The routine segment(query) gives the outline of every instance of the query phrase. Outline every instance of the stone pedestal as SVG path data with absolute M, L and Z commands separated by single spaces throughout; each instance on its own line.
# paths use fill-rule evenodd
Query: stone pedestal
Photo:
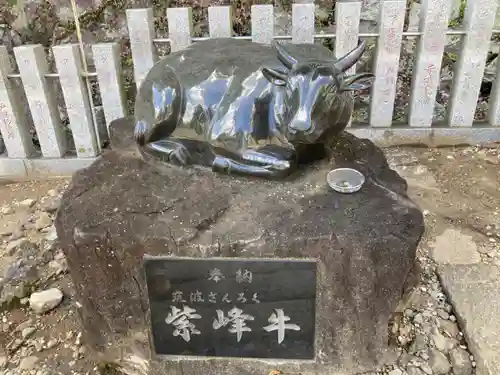
M 402 295 L 405 281 L 415 262 L 416 248 L 424 229 L 422 214 L 406 195 L 407 184 L 388 166 L 382 151 L 370 142 L 344 134 L 338 145 L 336 157 L 332 160 L 308 166 L 287 181 L 272 181 L 224 176 L 199 168 L 184 169 L 144 162 L 130 143 L 122 142 L 117 149 L 107 152 L 88 168 L 76 173 L 70 186 L 64 195 L 56 220 L 57 232 L 66 255 L 76 292 L 86 343 L 107 362 L 112 363 L 128 374 L 158 375 L 162 374 L 265 375 L 276 369 L 288 374 L 351 374 L 373 369 L 383 361 L 388 343 L 388 323 Z M 160 358 L 151 351 L 149 307 L 142 264 L 144 254 L 191 257 L 272 258 L 308 258 L 317 260 L 316 322 L 315 359 L 310 361 L 289 360 L 187 357 Z M 326 183 L 326 173 L 333 167 L 356 167 L 366 175 L 366 183 L 358 194 L 344 195 L 332 191 Z M 113 122 L 111 135 L 130 132 L 130 122 L 121 120 Z

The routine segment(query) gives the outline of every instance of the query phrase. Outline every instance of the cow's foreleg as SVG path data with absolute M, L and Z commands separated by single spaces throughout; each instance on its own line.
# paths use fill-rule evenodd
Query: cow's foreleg
M 266 166 L 262 166 L 246 164 L 223 156 L 216 156 L 213 162 L 212 168 L 214 171 L 223 173 L 231 175 L 243 175 L 260 177 L 271 178 L 280 178 L 284 177 L 290 173 L 290 170 L 278 169 L 273 169 Z
M 249 175 L 270 178 L 282 178 L 288 175 L 295 170 L 297 165 L 295 153 L 291 150 L 272 145 L 267 145 L 263 147 L 255 150 L 247 150 L 236 157 L 232 157 L 216 155 L 213 164 L 213 170 L 229 174 Z
M 166 139 L 150 143 L 145 146 L 148 152 L 158 157 L 162 160 L 169 163 L 177 165 L 185 165 L 190 164 L 191 160 L 190 152 L 186 146 L 179 140 Z

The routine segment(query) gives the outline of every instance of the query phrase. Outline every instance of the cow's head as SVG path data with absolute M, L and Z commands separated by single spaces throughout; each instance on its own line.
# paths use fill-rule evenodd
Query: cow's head
M 364 73 L 346 76 L 345 72 L 359 60 L 365 50 L 365 42 L 360 42 L 358 46 L 341 58 L 335 61 L 322 61 L 310 59 L 303 61 L 299 61 L 286 51 L 281 44 L 275 41 L 273 45 L 278 57 L 286 69 L 279 69 L 266 67 L 262 69 L 262 73 L 272 84 L 283 87 L 280 93 L 281 98 L 279 104 L 282 110 L 279 110 L 280 122 L 287 127 L 287 138 L 291 141 L 313 143 L 331 126 L 338 122 L 339 117 L 346 118 L 338 113 L 347 110 L 352 112 L 352 91 L 364 89 L 369 87 L 374 76 L 370 73 Z M 351 101 L 347 107 L 345 101 Z

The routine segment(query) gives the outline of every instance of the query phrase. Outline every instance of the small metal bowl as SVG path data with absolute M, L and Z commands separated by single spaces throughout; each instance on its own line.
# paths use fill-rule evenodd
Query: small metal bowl
M 342 193 L 353 193 L 359 191 L 365 182 L 365 178 L 362 173 L 354 169 L 348 168 L 339 168 L 330 171 L 327 175 L 327 182 L 330 187 L 336 191 Z

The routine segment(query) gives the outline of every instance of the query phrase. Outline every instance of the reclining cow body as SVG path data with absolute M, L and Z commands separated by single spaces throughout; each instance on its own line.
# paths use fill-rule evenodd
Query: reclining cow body
M 364 49 L 364 42 L 344 57 L 336 61 L 329 50 L 322 46 L 311 44 L 267 45 L 232 39 L 211 39 L 192 44 L 187 48 L 169 55 L 155 64 L 148 73 L 138 91 L 135 108 L 135 138 L 143 155 L 153 155 L 169 163 L 184 165 L 194 163 L 195 142 L 209 145 L 210 155 L 205 163 L 220 171 L 269 177 L 284 177 L 295 169 L 297 161 L 297 145 L 321 143 L 326 134 L 335 136 L 347 126 L 353 107 L 352 90 L 368 87 L 373 76 L 366 73 L 346 77 L 344 72 L 358 61 Z

